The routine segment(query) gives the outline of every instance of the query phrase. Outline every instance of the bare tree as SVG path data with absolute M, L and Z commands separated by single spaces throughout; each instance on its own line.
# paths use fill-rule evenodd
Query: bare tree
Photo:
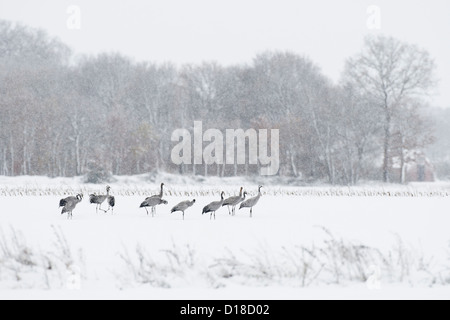
M 363 52 L 350 59 L 346 62 L 345 77 L 349 82 L 353 83 L 365 93 L 375 100 L 377 109 L 372 112 L 382 112 L 384 116 L 383 123 L 384 136 L 383 151 L 383 164 L 382 173 L 384 182 L 389 182 L 390 151 L 391 147 L 393 118 L 396 114 L 395 110 L 401 106 L 404 100 L 425 95 L 429 93 L 434 84 L 434 73 L 435 65 L 428 52 L 414 45 L 402 42 L 391 37 L 379 36 L 370 36 L 366 38 Z

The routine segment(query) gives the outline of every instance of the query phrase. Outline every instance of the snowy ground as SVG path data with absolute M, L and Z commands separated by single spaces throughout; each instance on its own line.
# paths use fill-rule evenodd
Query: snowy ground
M 219 198 L 208 186 L 168 183 L 168 206 L 159 207 L 155 218 L 149 217 L 139 206 L 147 193 L 158 193 L 158 183 L 143 184 L 138 178 L 130 178 L 111 184 L 118 203 L 114 214 L 97 214 L 87 199 L 87 192 L 103 190 L 102 186 L 82 185 L 80 180 L 31 178 L 15 179 L 0 178 L 0 261 L 0 298 L 121 299 L 293 299 L 338 298 L 386 299 L 449 298 L 450 294 L 450 234 L 448 230 L 450 219 L 445 184 L 401 187 L 320 188 L 312 189 L 297 187 L 269 187 L 254 212 L 254 218 L 250 220 L 248 211 L 238 213 L 236 217 L 229 216 L 226 207 L 219 210 L 216 222 L 201 214 L 203 206 Z M 64 192 L 83 190 L 86 199 L 75 209 L 73 221 L 59 214 L 58 203 Z M 178 202 L 196 197 L 198 203 L 186 213 L 186 220 L 182 221 L 181 214 L 170 215 L 170 208 Z M 411 196 L 350 196 L 362 191 L 404 192 Z M 254 192 L 256 187 L 244 181 L 233 181 L 224 188 L 229 193 L 238 192 L 239 183 L 245 183 L 248 190 Z

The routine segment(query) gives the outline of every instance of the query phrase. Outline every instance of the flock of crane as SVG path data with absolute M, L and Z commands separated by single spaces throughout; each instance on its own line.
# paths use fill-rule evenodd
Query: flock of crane
M 221 192 L 221 200 L 213 202 L 203 208 L 202 215 L 210 213 L 210 219 L 216 219 L 216 212 L 222 207 L 227 206 L 230 215 L 234 216 L 236 213 L 236 207 L 240 204 L 239 210 L 245 208 L 250 208 L 250 217 L 253 217 L 253 207 L 257 205 L 262 195 L 260 190 L 264 186 L 259 186 L 258 191 L 258 195 L 252 198 L 246 199 L 248 193 L 241 187 L 239 195 L 225 199 L 225 192 Z M 96 205 L 96 212 L 103 211 L 105 214 L 111 210 L 113 214 L 116 202 L 115 197 L 110 195 L 111 187 L 107 185 L 106 190 L 106 195 L 101 195 L 91 194 L 89 197 L 90 203 Z M 151 208 L 152 218 L 156 213 L 156 207 L 160 205 L 167 205 L 169 202 L 163 199 L 164 193 L 164 183 L 162 183 L 160 193 L 147 198 L 141 203 L 140 208 L 144 208 L 149 216 L 150 213 L 147 208 Z M 68 219 L 73 219 L 73 211 L 79 203 L 81 203 L 83 199 L 83 194 L 78 194 L 78 195 L 61 199 L 59 205 L 63 208 L 61 214 L 68 213 Z M 171 209 L 171 213 L 181 212 L 183 216 L 183 221 L 185 218 L 185 211 L 192 207 L 196 202 L 195 198 L 194 200 L 181 202 Z M 102 209 L 102 204 L 106 202 L 108 206 L 107 210 Z

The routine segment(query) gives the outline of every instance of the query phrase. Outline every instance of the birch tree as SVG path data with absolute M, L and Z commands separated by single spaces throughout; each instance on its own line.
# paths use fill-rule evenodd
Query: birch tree
M 392 135 L 392 128 L 396 111 L 401 105 L 404 100 L 427 95 L 434 86 L 434 73 L 435 65 L 429 53 L 415 45 L 408 44 L 390 37 L 382 36 L 368 36 L 365 41 L 363 51 L 347 61 L 344 75 L 348 81 L 358 87 L 366 94 L 372 97 L 375 102 L 373 113 L 381 112 L 383 116 L 383 157 L 382 176 L 384 182 L 389 182 L 390 158 Z

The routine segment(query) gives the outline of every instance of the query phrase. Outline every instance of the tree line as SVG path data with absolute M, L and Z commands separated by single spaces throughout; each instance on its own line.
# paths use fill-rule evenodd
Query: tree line
M 16 176 L 21 175 L 78 176 L 99 168 L 115 175 L 134 175 L 156 170 L 184 174 L 227 176 L 257 175 L 259 165 L 174 165 L 170 158 L 172 148 L 171 133 L 178 128 L 192 129 L 194 121 L 202 120 L 205 127 L 220 129 L 280 129 L 280 175 L 294 177 L 309 182 L 319 181 L 334 184 L 354 184 L 362 180 L 404 181 L 403 171 L 392 171 L 394 162 L 404 166 L 406 152 L 426 147 L 433 142 L 433 126 L 426 114 L 426 96 L 435 86 L 434 73 L 435 65 L 428 52 L 414 45 L 381 35 L 367 37 L 360 53 L 348 59 L 340 81 L 334 84 L 310 58 L 290 52 L 266 52 L 256 55 L 252 63 L 225 67 L 215 62 L 180 66 L 135 61 L 117 53 L 106 53 L 95 56 L 77 56 L 63 43 L 40 30 L 0 20 L 0 175 Z

